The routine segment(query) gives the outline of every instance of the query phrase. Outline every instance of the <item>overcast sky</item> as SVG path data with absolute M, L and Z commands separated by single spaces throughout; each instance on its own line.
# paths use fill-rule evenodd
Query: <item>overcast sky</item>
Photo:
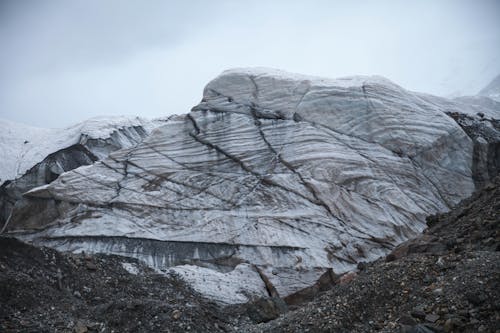
M 98 115 L 138 115 L 152 118 L 175 113 L 185 113 L 200 101 L 205 84 L 224 70 L 233 67 L 266 66 L 307 74 L 334 77 L 360 74 L 384 76 L 408 89 L 446 96 L 452 94 L 474 94 L 500 72 L 500 0 L 464 0 L 392 1 L 386 0 L 304 1 L 220 1 L 216 0 L 194 1 L 87 0 L 43 1 L 0 0 L 0 118 L 46 127 L 61 127 Z

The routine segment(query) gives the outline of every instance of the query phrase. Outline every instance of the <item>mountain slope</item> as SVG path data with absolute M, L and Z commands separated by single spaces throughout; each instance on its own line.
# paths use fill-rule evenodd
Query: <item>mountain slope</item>
M 312 301 L 270 323 L 240 327 L 241 332 L 302 332 L 308 330 L 312 332 L 406 332 L 410 333 L 457 332 L 497 332 L 499 328 L 500 270 L 500 176 L 493 182 L 456 206 L 448 213 L 428 217 L 429 228 L 422 235 L 402 244 L 384 259 L 372 263 L 359 265 L 358 274 L 350 275 L 350 282 L 338 284 Z
M 145 138 L 153 129 L 161 124 L 161 120 L 151 121 L 139 118 L 113 117 L 97 117 L 64 129 L 49 129 L 37 128 L 7 121 L 0 120 L 0 151 L 4 157 L 0 162 L 0 224 L 4 226 L 10 215 L 15 204 L 22 198 L 22 194 L 35 187 L 50 183 L 63 173 L 83 165 L 88 165 L 108 156 L 110 152 L 123 148 L 134 146 Z
M 428 228 L 423 235 L 402 244 L 385 258 L 372 263 L 361 263 L 357 274 L 349 273 L 338 280 L 336 285 L 313 300 L 268 323 L 256 325 L 247 317 L 256 306 L 249 304 L 221 308 L 205 300 L 179 280 L 159 274 L 135 259 L 116 256 L 62 253 L 46 248 L 37 248 L 13 239 L 0 237 L 0 305 L 0 328 L 1 332 L 51 331 L 129 331 L 146 332 L 157 331 L 180 332 L 300 332 L 304 331 L 325 332 L 337 331 L 360 332 L 495 332 L 498 328 L 498 310 L 500 266 L 499 248 L 500 177 L 493 182 L 460 203 L 450 213 L 427 217 Z M 262 312 L 270 311 L 260 303 Z
M 387 253 L 395 246 L 419 233 L 425 226 L 425 216 L 448 209 L 475 190 L 475 142 L 448 113 L 461 111 L 462 104 L 441 98 L 410 92 L 381 77 L 354 77 L 332 80 L 258 68 L 226 71 L 207 85 L 201 103 L 185 116 L 171 119 L 136 146 L 111 152 L 108 158 L 63 174 L 50 184 L 30 190 L 15 207 L 7 230 L 25 240 L 62 250 L 113 253 L 139 258 L 157 269 L 178 273 L 197 290 L 221 302 L 230 303 L 241 302 L 268 294 L 267 280 L 281 297 L 311 284 L 330 267 L 339 274 L 355 268 L 358 261 L 371 261 Z
M 480 96 L 485 96 L 497 101 L 500 102 L 500 75 L 499 75 L 491 81 L 486 87 L 482 89 L 479 93 Z
M 0 301 L 0 331 L 6 333 L 29 332 L 184 332 L 188 330 L 196 332 L 225 332 L 228 320 L 226 315 L 212 303 L 201 298 L 180 280 L 159 274 L 143 264 L 133 259 L 116 256 L 97 255 L 95 256 L 60 253 L 52 249 L 34 247 L 11 238 L 0 237 Z
M 113 117 L 97 117 L 64 129 L 39 128 L 0 119 L 0 149 L 3 157 L 0 163 L 0 183 L 18 178 L 50 154 L 77 144 L 86 145 L 98 159 L 105 157 L 110 152 L 102 149 L 99 151 L 95 144 L 96 139 L 107 140 L 116 146 L 115 150 L 120 148 L 127 147 L 140 141 L 153 127 L 153 123 L 141 118 Z M 137 133 L 132 133 L 134 128 Z M 129 133 L 124 132 L 128 129 Z

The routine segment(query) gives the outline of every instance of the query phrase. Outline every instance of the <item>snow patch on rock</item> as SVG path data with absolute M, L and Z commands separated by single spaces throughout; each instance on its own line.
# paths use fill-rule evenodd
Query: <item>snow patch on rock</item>
M 138 275 L 140 271 L 136 264 L 132 263 L 123 262 L 122 265 L 122 266 L 125 270 L 131 274 L 136 275 Z
M 251 265 L 247 264 L 240 264 L 233 270 L 227 273 L 217 272 L 207 268 L 190 265 L 177 266 L 170 269 L 170 273 L 178 276 L 187 282 L 199 293 L 222 304 L 230 304 L 245 303 L 255 298 L 269 296 L 266 291 L 265 285 L 259 275 Z

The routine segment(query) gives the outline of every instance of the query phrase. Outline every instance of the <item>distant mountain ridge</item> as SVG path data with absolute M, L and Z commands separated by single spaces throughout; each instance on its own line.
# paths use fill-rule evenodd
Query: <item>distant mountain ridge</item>
M 491 81 L 486 87 L 482 89 L 479 93 L 480 96 L 485 96 L 495 100 L 500 103 L 500 75 L 499 75 Z

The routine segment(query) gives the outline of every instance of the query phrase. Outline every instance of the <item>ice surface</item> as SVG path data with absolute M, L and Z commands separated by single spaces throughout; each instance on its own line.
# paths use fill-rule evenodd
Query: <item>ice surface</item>
M 9 230 L 36 243 L 70 251 L 84 250 L 121 254 L 141 259 L 159 270 L 169 267 L 203 293 L 224 303 L 245 302 L 255 295 L 266 295 L 260 269 L 283 297 L 309 284 L 329 267 L 339 274 L 355 268 L 358 261 L 371 261 L 385 254 L 398 244 L 424 230 L 426 216 L 447 209 L 472 193 L 475 188 L 473 177 L 474 141 L 448 114 L 466 109 L 472 114 L 487 107 L 408 91 L 381 77 L 354 77 L 332 80 L 258 68 L 226 71 L 206 85 L 202 101 L 187 115 L 170 118 L 137 145 L 115 151 L 99 162 L 67 172 L 48 185 L 30 190 L 14 209 Z M 493 103 L 488 114 L 495 118 L 499 107 Z M 94 134 L 105 135 L 106 129 L 94 129 Z
M 216 272 L 210 269 L 191 265 L 185 265 L 173 267 L 170 271 L 186 281 L 198 292 L 209 298 L 213 299 L 223 304 L 229 304 L 244 303 L 253 298 L 268 296 L 264 283 L 257 272 L 249 264 L 240 264 L 233 271 L 226 273 Z
M 35 127 L 0 119 L 0 158 L 0 184 L 7 180 L 12 180 L 22 175 L 29 169 L 41 161 L 50 154 L 80 142 L 84 137 L 87 139 L 105 139 L 109 138 L 111 134 L 119 129 L 128 128 L 138 126 L 144 127 L 148 131 L 155 127 L 155 123 L 140 117 L 133 118 L 120 116 L 112 117 L 96 117 L 69 127 L 60 129 L 54 128 L 41 128 Z
M 122 266 L 125 270 L 131 274 L 136 275 L 138 275 L 140 271 L 136 264 L 132 263 L 128 263 L 124 262 L 123 261 Z

